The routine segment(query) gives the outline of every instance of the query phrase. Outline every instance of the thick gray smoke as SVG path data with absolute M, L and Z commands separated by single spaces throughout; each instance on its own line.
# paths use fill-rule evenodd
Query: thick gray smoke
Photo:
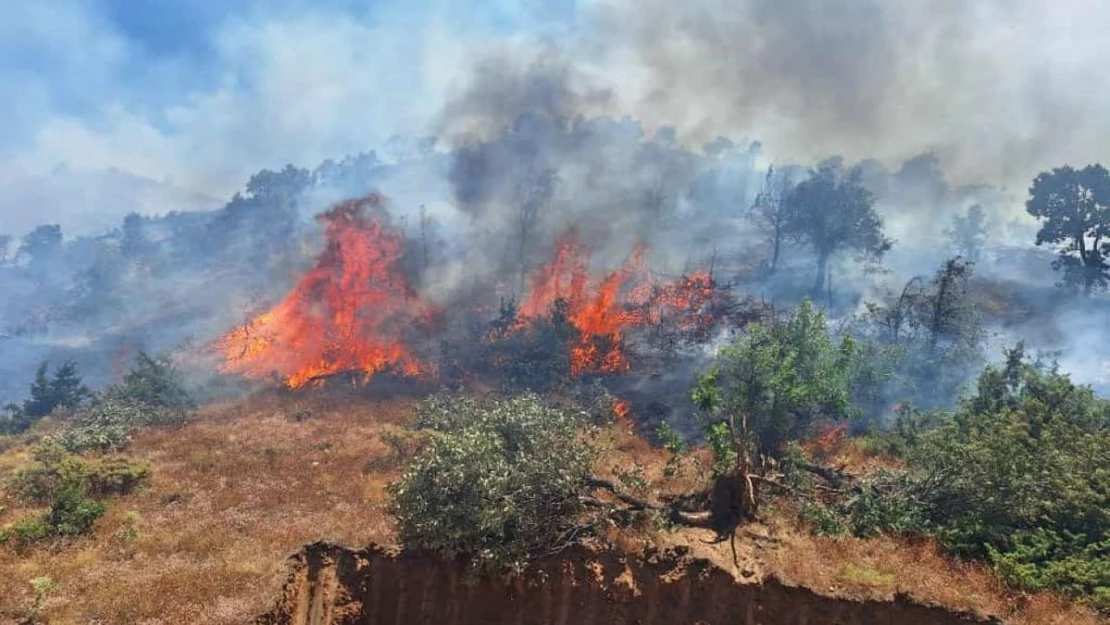
M 650 124 L 672 124 L 700 139 L 722 134 L 759 136 L 778 159 L 818 158 L 836 153 L 855 159 L 878 158 L 891 163 L 931 150 L 956 182 L 1024 186 L 1038 170 L 1065 162 L 1084 163 L 1106 157 L 1104 137 L 1110 135 L 1110 85 L 1100 67 L 1110 55 L 1110 6 L 1096 0 L 1049 2 L 1041 0 L 989 0 L 981 3 L 956 0 L 845 0 L 840 2 L 755 0 L 675 2 L 668 0 L 611 0 L 598 7 L 594 57 L 603 56 L 604 72 L 618 81 L 619 104 Z
M 519 298 L 560 235 L 574 227 L 599 271 L 617 269 L 638 243 L 646 245 L 651 269 L 670 276 L 713 266 L 716 278 L 754 296 L 791 303 L 801 298 L 812 279 L 813 257 L 805 247 L 787 244 L 779 271 L 769 280 L 760 276 L 769 251 L 766 233 L 749 215 L 770 163 L 799 177 L 820 160 L 838 155 L 846 168 L 859 164 L 894 246 L 881 266 L 865 266 L 846 253 L 834 261 L 837 314 L 846 314 L 917 275 L 927 276 L 956 251 L 946 235 L 954 217 L 976 203 L 985 210 L 988 236 L 976 273 L 1017 310 L 991 313 L 999 344 L 1027 336 L 1035 348 L 1089 347 L 1083 356 L 1062 359 L 1083 382 L 1106 382 L 1101 348 L 1110 342 L 1097 323 L 1103 309 L 1058 302 L 1048 253 L 1032 249 L 1035 228 L 1020 208 L 1033 174 L 1056 165 L 1100 160 L 1100 138 L 1110 135 L 1110 87 L 1098 71 L 1110 53 L 1110 11 L 1092 2 L 1060 3 L 848 0 L 840 2 L 609 0 L 584 7 L 580 32 L 556 43 L 495 45 L 483 50 L 429 126 L 435 138 L 400 141 L 387 150 L 270 174 L 252 182 L 222 209 L 147 220 L 142 224 L 142 249 L 133 249 L 114 206 L 90 206 L 113 198 L 74 197 L 89 212 L 113 221 L 47 255 L 0 261 L 0 400 L 18 398 L 39 359 L 78 355 L 96 383 L 111 379 L 105 363 L 130 345 L 158 349 L 208 341 L 282 296 L 320 248 L 319 228 L 310 217 L 335 201 L 379 189 L 392 199 L 391 210 L 416 248 L 417 288 L 438 304 L 470 305 L 479 283 L 497 282 L 503 293 Z M 153 213 L 198 209 L 193 197 L 163 196 Z M 22 235 L 33 224 L 0 213 L 0 234 Z M 68 227 L 72 213 L 57 219 L 68 235 L 82 230 Z

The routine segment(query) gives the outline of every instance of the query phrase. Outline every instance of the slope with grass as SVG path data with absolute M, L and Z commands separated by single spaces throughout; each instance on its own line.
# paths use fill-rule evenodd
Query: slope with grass
M 150 485 L 112 500 L 87 536 L 58 538 L 22 551 L 0 546 L 0 622 L 19 622 L 32 613 L 49 623 L 246 623 L 273 609 L 288 574 L 286 558 L 307 544 L 323 541 L 354 546 L 395 543 L 396 532 L 388 510 L 387 484 L 396 479 L 421 442 L 410 428 L 417 416 L 410 400 L 375 401 L 356 394 L 330 392 L 295 395 L 277 393 L 260 395 L 244 401 L 204 407 L 196 418 L 182 424 L 152 425 L 133 434 L 126 454 L 150 466 Z M 664 531 L 653 527 L 613 530 L 602 538 L 618 554 L 679 547 L 748 582 L 771 577 L 827 596 L 888 601 L 902 593 L 921 603 L 1001 616 L 1014 623 L 1099 623 L 1092 614 L 1042 593 L 1016 595 L 1005 592 L 984 568 L 949 561 L 930 542 L 908 543 L 892 539 L 817 538 L 796 525 L 796 512 L 776 503 L 763 511 L 763 520 L 741 530 L 735 563 L 728 544 L 711 544 L 713 532 L 695 529 Z M 628 475 L 647 482 L 660 497 L 691 491 L 698 478 L 696 464 L 707 467 L 711 460 L 697 451 L 677 470 L 667 464 L 671 456 L 634 433 L 631 422 L 619 420 L 600 431 L 602 456 L 596 464 L 601 477 L 629 482 Z M 31 460 L 31 448 L 57 424 L 40 423 L 27 434 L 5 439 L 0 459 L 0 479 L 7 480 Z M 13 523 L 32 509 L 7 495 L 0 526 Z M 847 443 L 833 454 L 858 463 L 880 462 Z

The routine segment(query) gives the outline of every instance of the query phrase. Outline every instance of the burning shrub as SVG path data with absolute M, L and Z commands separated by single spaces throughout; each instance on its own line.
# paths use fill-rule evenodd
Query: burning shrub
M 580 496 L 587 488 L 595 451 L 579 434 L 580 421 L 568 413 L 547 406 L 534 394 L 496 403 L 478 413 L 473 421 L 432 441 L 390 490 L 402 542 L 409 548 L 438 550 L 470 557 L 476 569 L 521 572 L 532 555 L 551 551 L 574 540 L 580 528 L 575 519 L 583 510 Z

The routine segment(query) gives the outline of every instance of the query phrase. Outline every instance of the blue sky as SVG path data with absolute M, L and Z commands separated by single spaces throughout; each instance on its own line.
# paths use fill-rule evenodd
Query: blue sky
M 0 0 L 0 90 L 13 96 L 0 98 L 0 181 L 49 171 L 59 164 L 84 171 L 114 167 L 192 188 L 221 192 L 236 187 L 251 171 L 288 162 L 310 165 L 323 158 L 372 147 L 394 133 L 416 133 L 426 129 L 444 98 L 461 84 L 470 54 L 495 41 L 542 36 L 568 27 L 575 18 L 574 0 L 550 0 L 474 2 L 445 0 L 424 1 L 286 0 L 235 2 L 217 0 Z

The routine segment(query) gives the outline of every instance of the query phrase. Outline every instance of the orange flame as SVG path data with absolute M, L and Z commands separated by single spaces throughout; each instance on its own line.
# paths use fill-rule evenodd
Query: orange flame
M 821 458 L 826 457 L 831 454 L 846 437 L 848 430 L 848 424 L 833 424 L 822 426 L 818 432 L 816 437 L 801 444 L 802 448 L 815 457 Z
M 568 321 L 578 331 L 578 339 L 571 349 L 571 369 L 574 376 L 589 372 L 611 373 L 626 371 L 631 367 L 622 345 L 626 332 L 633 328 L 675 321 L 679 330 L 689 332 L 708 327 L 714 319 L 708 305 L 715 289 L 709 273 L 699 272 L 670 283 L 658 283 L 647 270 L 643 261 L 644 249 L 638 245 L 621 268 L 593 282 L 588 272 L 589 252 L 580 242 L 573 227 L 559 238 L 551 261 L 539 269 L 533 279 L 531 291 L 520 310 L 521 319 L 536 319 L 548 313 L 557 300 L 565 302 Z
M 629 294 L 637 276 L 642 273 L 642 249 L 637 248 L 622 268 L 603 277 L 600 281 L 591 285 L 587 267 L 590 255 L 578 239 L 576 230 L 572 228 L 558 239 L 552 260 L 538 271 L 533 281 L 532 289 L 521 310 L 521 318 L 538 318 L 549 312 L 557 300 L 566 302 L 568 321 L 578 332 L 578 340 L 571 348 L 571 373 L 576 376 L 589 371 L 611 373 L 629 370 L 629 363 L 622 349 L 623 336 L 627 328 L 640 324 L 640 319 L 630 307 Z
M 216 345 L 225 359 L 224 370 L 255 379 L 279 375 L 289 388 L 301 388 L 328 375 L 344 372 L 361 372 L 365 379 L 393 367 L 408 375 L 420 374 L 421 366 L 402 340 L 403 330 L 431 312 L 416 296 L 395 266 L 403 253 L 403 237 L 367 214 L 367 209 L 379 209 L 385 198 L 376 195 L 345 202 L 316 218 L 325 225 L 326 246 L 311 269 L 288 296 L 277 306 L 224 336 Z
M 627 420 L 631 412 L 631 405 L 627 400 L 621 399 L 614 399 L 612 407 L 613 413 L 621 420 Z

